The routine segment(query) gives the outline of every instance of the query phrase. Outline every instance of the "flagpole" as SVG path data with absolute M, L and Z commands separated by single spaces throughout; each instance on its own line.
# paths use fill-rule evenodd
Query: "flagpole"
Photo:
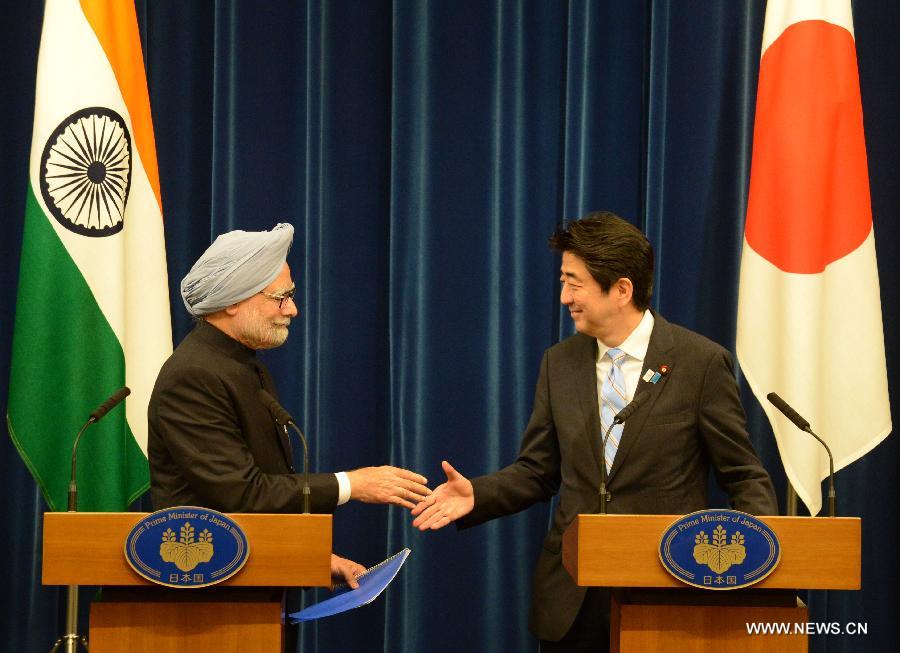
M 786 516 L 797 516 L 798 504 L 798 496 L 792 484 L 788 480 L 787 484 L 786 499 Z

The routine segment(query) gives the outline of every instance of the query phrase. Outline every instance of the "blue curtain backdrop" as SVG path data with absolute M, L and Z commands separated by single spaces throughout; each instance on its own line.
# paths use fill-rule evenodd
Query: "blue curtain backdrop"
M 545 243 L 558 220 L 598 208 L 615 210 L 646 230 L 657 252 L 655 307 L 672 320 L 733 348 L 739 262 L 747 189 L 764 3 L 747 0 L 699 2 L 633 1 L 389 1 L 144 2 L 137 3 L 158 145 L 176 341 L 191 327 L 175 288 L 196 257 L 217 234 L 234 228 L 261 229 L 289 220 L 298 230 L 289 260 L 300 291 L 300 315 L 284 348 L 265 354 L 286 405 L 313 439 L 313 464 L 321 471 L 388 463 L 416 469 L 438 484 L 444 457 L 469 476 L 490 471 L 512 461 L 526 420 L 541 352 L 573 329 L 558 307 L 557 260 Z M 302 628 L 298 651 L 537 651 L 525 625 L 531 573 L 550 511 L 547 504 L 470 531 L 419 534 L 401 509 L 350 504 L 336 511 L 335 551 L 369 565 L 408 545 L 414 552 L 398 581 L 376 604 Z M 900 11 L 896 3 L 857 1 L 854 10 L 891 389 L 898 389 L 900 202 Z M 813 637 L 813 651 L 885 651 L 898 649 L 898 492 L 892 473 L 900 460 L 895 437 L 838 474 L 839 511 L 864 518 L 862 592 L 810 593 L 811 620 L 868 623 L 867 637 Z M 0 147 L 0 200 L 5 229 L 0 262 L 0 407 L 5 411 L 42 3 L 10 3 L 0 24 Z M 2 611 L 0 650 L 46 651 L 63 628 L 63 593 L 39 584 L 42 499 L 10 440 L 0 442 Z M 785 480 L 772 437 L 756 400 L 744 389 L 753 437 L 783 499 Z

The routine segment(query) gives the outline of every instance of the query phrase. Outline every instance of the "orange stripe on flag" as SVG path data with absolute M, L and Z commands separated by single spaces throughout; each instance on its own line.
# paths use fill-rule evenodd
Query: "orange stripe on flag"
M 118 0 L 80 0 L 81 7 L 109 60 L 131 118 L 135 142 L 148 178 L 161 210 L 162 206 L 155 144 L 148 91 L 134 4 L 130 1 Z

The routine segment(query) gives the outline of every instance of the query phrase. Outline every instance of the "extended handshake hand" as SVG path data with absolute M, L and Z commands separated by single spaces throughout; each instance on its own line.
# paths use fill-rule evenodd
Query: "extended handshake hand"
M 419 474 L 405 469 L 392 466 L 366 467 L 347 472 L 351 487 L 351 499 L 367 503 L 392 504 L 410 509 L 414 518 L 413 526 L 421 530 L 437 530 L 470 513 L 474 507 L 474 490 L 471 482 L 446 461 L 441 461 L 447 480 L 433 491 L 427 487 L 427 479 Z
M 415 508 L 416 504 L 431 494 L 431 490 L 426 486 L 427 482 L 426 478 L 412 471 L 392 466 L 380 466 L 378 467 L 367 467 L 347 472 L 351 487 L 351 499 L 367 503 L 394 504 L 411 509 Z
M 447 477 L 447 481 L 439 486 L 431 493 L 421 499 L 411 512 L 414 518 L 413 526 L 422 531 L 439 529 L 460 518 L 470 513 L 474 507 L 474 490 L 471 482 L 457 471 L 446 461 L 442 461 L 442 467 Z

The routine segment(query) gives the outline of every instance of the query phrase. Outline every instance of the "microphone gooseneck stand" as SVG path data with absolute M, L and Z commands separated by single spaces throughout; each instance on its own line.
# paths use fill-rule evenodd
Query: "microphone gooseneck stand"
M 830 517 L 836 517 L 836 496 L 834 480 L 834 466 L 833 455 L 827 443 L 819 436 L 812 431 L 809 422 L 801 416 L 775 392 L 769 392 L 766 398 L 795 425 L 802 431 L 806 432 L 814 438 L 824 447 L 829 458 L 828 510 Z
M 68 585 L 67 590 L 66 619 L 66 633 L 56 640 L 49 653 L 55 653 L 61 650 L 65 653 L 76 653 L 80 644 L 84 651 L 89 651 L 87 636 L 78 634 L 79 591 L 79 585 Z M 71 474 L 68 488 L 67 507 L 67 512 L 73 513 L 77 511 L 76 455 L 79 442 L 83 434 L 89 426 L 97 422 L 130 393 L 130 388 L 122 387 L 91 414 L 87 422 L 81 428 L 74 439 L 71 461 Z
M 264 389 L 260 389 L 258 394 L 261 401 L 269 410 L 277 424 L 282 427 L 285 437 L 288 438 L 288 427 L 292 427 L 298 435 L 303 447 L 303 486 L 302 490 L 303 502 L 303 514 L 310 514 L 310 486 L 309 482 L 308 445 L 305 435 L 288 412 L 271 394 Z
M 599 514 L 607 514 L 607 504 L 610 498 L 610 494 L 607 489 L 608 474 L 605 456 L 605 450 L 610 431 L 618 424 L 615 418 L 603 435 L 601 442 L 601 476 L 599 493 L 600 497 L 600 503 Z
M 599 493 L 600 497 L 600 505 L 599 514 L 607 514 L 607 504 L 611 499 L 611 495 L 607 489 L 608 473 L 606 466 L 605 453 L 606 444 L 611 431 L 615 426 L 623 423 L 644 403 L 648 400 L 650 394 L 644 393 L 636 395 L 628 405 L 621 409 L 603 435 L 601 441 L 601 476 Z
M 78 634 L 77 623 L 79 608 L 79 585 L 68 585 L 67 591 L 65 634 L 57 639 L 50 651 L 52 653 L 62 650 L 66 653 L 77 653 L 78 646 L 81 645 L 85 651 L 89 650 L 86 636 Z M 82 427 L 76 436 L 72 454 L 72 469 L 68 491 L 68 500 L 67 511 L 71 513 L 77 512 L 76 455 L 78 442 L 86 429 L 96 421 L 92 416 Z

